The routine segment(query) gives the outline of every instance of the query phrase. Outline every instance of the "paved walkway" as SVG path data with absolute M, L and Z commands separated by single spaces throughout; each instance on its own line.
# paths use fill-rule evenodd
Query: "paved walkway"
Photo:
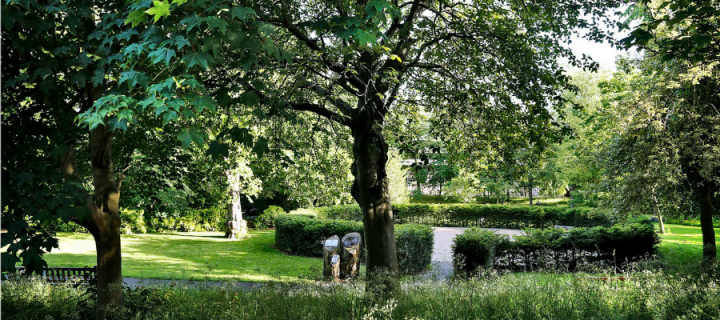
M 429 276 L 439 279 L 445 279 L 449 278 L 453 271 L 452 260 L 452 244 L 455 237 L 470 228 L 446 227 L 433 227 L 434 238 L 434 242 L 432 260 L 433 269 Z M 502 234 L 506 234 L 511 237 L 524 234 L 523 230 L 486 228 L 486 230 L 490 230 Z

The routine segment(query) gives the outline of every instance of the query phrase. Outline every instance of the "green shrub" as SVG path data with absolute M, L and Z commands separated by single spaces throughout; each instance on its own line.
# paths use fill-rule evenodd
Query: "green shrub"
M 594 226 L 611 226 L 616 218 L 609 212 L 595 208 L 570 208 L 558 206 L 492 205 L 468 204 L 393 204 L 392 209 L 396 223 L 403 224 L 409 223 L 448 227 L 473 227 L 522 229 L 523 228 L 544 228 L 556 225 L 566 225 L 587 227 Z M 313 209 L 320 218 L 362 221 L 362 214 L 358 205 L 343 205 Z
M 285 210 L 278 206 L 272 205 L 265 209 L 263 213 L 255 219 L 255 224 L 256 228 L 260 228 L 262 229 L 267 228 L 271 228 L 275 226 L 275 220 L 278 215 L 285 214 Z
M 583 207 L 573 207 L 565 210 L 559 215 L 558 224 L 580 227 L 607 226 L 606 227 L 612 226 L 616 222 L 613 216 L 608 212 L 597 208 Z
M 431 263 L 432 257 L 432 250 L 434 242 L 434 237 L 432 229 L 429 226 L 405 224 L 405 225 L 395 225 L 395 234 L 399 269 L 402 274 L 415 274 L 424 270 Z
M 322 256 L 322 241 L 333 235 L 343 236 L 354 231 L 364 236 L 363 223 L 355 221 L 314 219 L 306 216 L 294 215 L 279 215 L 276 219 L 276 226 L 275 238 L 277 248 L 290 253 L 307 256 Z M 395 225 L 395 236 L 397 245 L 398 259 L 400 271 L 406 274 L 421 272 L 430 264 L 433 245 L 433 236 L 431 227 L 418 225 Z M 365 251 L 364 249 L 360 259 L 364 261 Z
M 630 224 L 635 223 L 644 224 L 648 224 L 653 225 L 652 216 L 648 215 L 637 215 L 639 216 L 630 217 L 624 222 Z
M 122 209 L 120 210 L 121 228 L 121 233 L 129 234 L 134 233 L 146 233 L 147 231 L 146 225 L 144 217 L 144 210 Z
M 86 228 L 79 225 L 73 222 L 66 222 L 62 221 L 59 217 L 58 219 L 47 220 L 43 222 L 43 228 L 48 231 L 53 232 L 73 232 L 86 233 L 88 232 Z
M 527 229 L 525 235 L 514 236 L 514 241 L 509 241 L 506 236 L 498 235 L 493 232 L 471 229 L 456 237 L 453 247 L 453 257 L 457 271 L 473 272 L 476 268 L 493 266 L 497 268 L 533 270 L 550 268 L 564 270 L 573 270 L 585 264 L 597 264 L 620 269 L 624 263 L 637 260 L 651 254 L 655 253 L 659 240 L 652 224 L 641 223 L 617 224 L 611 227 L 575 228 L 569 231 L 559 228 L 537 229 Z
M 479 268 L 492 268 L 496 250 L 501 238 L 500 236 L 491 231 L 474 228 L 471 228 L 456 237 L 452 245 L 453 257 L 453 262 L 456 272 L 460 271 L 471 272 Z

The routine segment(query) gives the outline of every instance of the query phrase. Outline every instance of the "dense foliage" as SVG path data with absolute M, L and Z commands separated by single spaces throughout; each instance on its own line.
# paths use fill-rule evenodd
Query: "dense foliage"
M 630 224 L 619 224 L 611 227 L 575 228 L 568 231 L 561 228 L 537 229 L 527 229 L 525 235 L 516 235 L 511 239 L 506 235 L 499 235 L 491 231 L 472 228 L 455 238 L 453 246 L 453 261 L 457 272 L 472 273 L 480 267 L 487 268 L 499 268 L 515 270 L 587 270 L 589 265 L 595 268 L 625 268 L 627 263 L 643 258 L 648 258 L 655 253 L 660 240 L 651 223 L 632 223 Z

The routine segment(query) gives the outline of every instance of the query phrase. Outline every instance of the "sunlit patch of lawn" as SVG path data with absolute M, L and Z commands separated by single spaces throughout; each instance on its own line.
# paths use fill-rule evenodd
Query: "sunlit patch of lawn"
M 659 247 L 659 253 L 666 262 L 673 264 L 682 264 L 695 263 L 701 261 L 702 249 L 702 235 L 700 227 L 696 226 L 690 226 L 670 224 L 665 224 L 666 234 L 659 234 L 662 240 Z M 716 235 L 720 235 L 720 228 L 714 228 Z M 719 247 L 720 243 L 716 242 Z M 718 236 L 716 240 L 720 238 Z
M 274 230 L 251 231 L 248 238 L 236 241 L 225 240 L 222 233 L 214 232 L 179 233 L 161 234 L 138 234 L 122 236 L 123 276 L 140 278 L 157 279 L 227 280 L 249 282 L 298 280 L 298 278 L 313 279 L 320 276 L 322 268 L 322 259 L 287 255 L 272 247 L 274 240 Z M 50 267 L 73 267 L 92 266 L 96 264 L 96 255 L 95 244 L 90 234 L 58 233 L 60 247 L 45 256 Z

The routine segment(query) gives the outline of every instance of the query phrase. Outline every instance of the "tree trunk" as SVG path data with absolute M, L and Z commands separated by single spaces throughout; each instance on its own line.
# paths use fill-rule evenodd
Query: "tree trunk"
M 226 215 L 227 221 L 225 227 L 225 238 L 232 240 L 242 239 L 247 235 L 248 231 L 247 222 L 242 218 L 242 214 L 240 202 L 240 199 L 238 199 L 227 205 L 227 211 Z
M 419 178 L 419 174 L 420 168 L 421 167 L 417 166 L 415 168 L 415 174 L 417 189 L 418 190 L 417 194 L 421 196 L 423 195 Z M 417 165 L 417 162 L 416 163 Z
M 366 247 L 368 251 L 366 266 L 369 277 L 373 286 L 383 285 L 387 287 L 380 289 L 384 292 L 396 291 L 397 287 L 398 266 L 393 217 L 388 189 L 388 185 L 386 169 L 388 146 L 384 140 L 381 129 L 372 126 L 371 122 L 366 126 L 360 126 L 352 128 L 354 161 L 351 170 L 355 178 L 351 191 L 352 195 L 359 205 L 363 214 L 363 218 Z
M 708 186 L 705 185 L 696 187 L 696 193 L 699 201 L 700 209 L 700 214 L 701 228 L 703 240 L 703 259 L 706 264 L 714 264 L 717 259 L 716 239 L 713 225 L 712 216 L 714 211 L 713 194 L 712 190 Z
M 697 200 L 700 208 L 700 213 L 701 229 L 703 241 L 703 262 L 709 265 L 714 265 L 717 259 L 717 253 L 714 227 L 712 223 L 712 216 L 714 211 L 713 192 L 711 188 L 712 182 L 706 181 L 700 173 L 700 169 L 687 159 L 682 159 L 680 163 L 684 173 L 685 173 Z
M 121 245 L 119 226 L 119 218 L 117 222 L 107 221 L 109 222 L 105 230 L 93 234 L 95 240 L 97 251 L 97 286 L 98 290 L 97 301 L 98 305 L 97 318 L 102 319 L 109 318 L 118 311 L 122 304 L 123 299 L 122 292 L 122 268 Z
M 655 191 L 655 186 L 653 186 L 652 191 L 652 202 L 653 212 L 656 217 L 657 217 L 661 234 L 665 234 L 665 231 L 663 219 L 660 211 L 658 202 Z
M 92 131 L 89 138 L 90 156 L 93 177 L 94 197 L 87 200 L 90 211 L 90 217 L 84 224 L 93 236 L 96 244 L 97 254 L 97 319 L 112 318 L 115 312 L 121 307 L 123 302 L 122 289 L 122 267 L 120 229 L 121 223 L 119 215 L 119 201 L 120 193 L 119 186 L 122 181 L 115 183 L 112 156 L 112 135 L 103 125 Z
M 533 206 L 533 197 L 532 182 L 532 178 L 529 178 L 528 183 L 528 187 L 529 205 Z

